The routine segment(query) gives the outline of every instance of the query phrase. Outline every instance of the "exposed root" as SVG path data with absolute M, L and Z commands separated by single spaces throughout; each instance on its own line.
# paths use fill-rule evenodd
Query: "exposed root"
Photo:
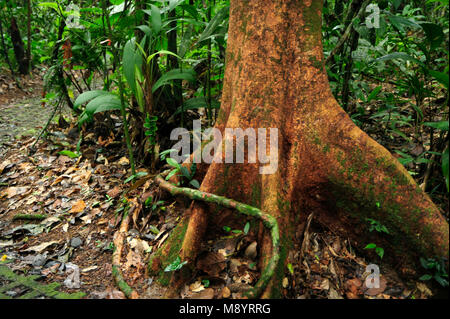
M 115 282 L 119 289 L 124 293 L 127 298 L 134 299 L 138 299 L 139 297 L 138 293 L 132 288 L 128 285 L 123 277 L 120 267 L 121 254 L 123 246 L 123 242 L 127 233 L 130 219 L 127 213 L 123 218 L 119 229 L 114 235 L 113 243 L 115 248 L 112 257 L 112 274 Z
M 163 189 L 171 193 L 172 196 L 181 195 L 186 196 L 193 200 L 197 200 L 209 203 L 214 203 L 224 207 L 234 209 L 241 214 L 251 216 L 260 219 L 265 227 L 270 231 L 272 242 L 272 255 L 267 265 L 261 273 L 260 278 L 254 287 L 245 293 L 245 296 L 249 298 L 257 298 L 262 294 L 273 276 L 279 261 L 279 229 L 277 220 L 272 216 L 252 206 L 221 196 L 189 188 L 182 187 L 178 187 L 165 180 L 164 178 L 171 170 L 166 170 L 155 178 L 156 183 Z
M 299 257 L 300 263 L 302 263 L 304 255 L 304 253 L 308 248 L 309 241 L 310 235 L 309 230 L 311 222 L 314 216 L 314 213 L 311 213 L 308 217 L 304 232 L 302 246 L 301 244 L 301 249 Z

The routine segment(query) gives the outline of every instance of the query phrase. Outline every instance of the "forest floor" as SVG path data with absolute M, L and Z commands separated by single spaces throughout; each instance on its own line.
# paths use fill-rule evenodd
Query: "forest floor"
M 33 155 L 28 151 L 52 112 L 51 106 L 42 107 L 40 102 L 41 90 L 39 75 L 21 80 L 25 91 L 18 90 L 12 85 L 0 86 L 0 298 L 13 298 L 28 297 L 55 298 L 68 295 L 55 295 L 52 290 L 38 289 L 36 284 L 25 284 L 23 278 L 31 278 L 33 282 L 53 287 L 63 293 L 83 293 L 83 298 L 126 298 L 115 285 L 112 274 L 112 258 L 114 234 L 118 231 L 124 210 L 128 210 L 131 221 L 122 253 L 121 268 L 127 283 L 136 290 L 141 298 L 162 298 L 164 290 L 155 279 L 149 277 L 146 266 L 151 253 L 159 248 L 166 240 L 189 204 L 186 200 L 173 198 L 160 191 L 149 174 L 136 181 L 125 183 L 130 174 L 126 151 L 120 138 L 113 131 L 109 137 L 93 130 L 84 136 L 80 151 L 82 155 L 74 158 L 58 153 L 65 150 L 75 152 L 78 134 L 74 123 L 62 128 L 55 119 L 47 134 L 40 140 Z M 430 298 L 436 293 L 432 283 L 414 280 L 404 281 L 377 256 L 355 252 L 349 240 L 338 236 L 325 229 L 313 219 L 310 225 L 302 225 L 297 234 L 303 238 L 304 250 L 297 246 L 295 256 L 288 256 L 290 262 L 283 283 L 285 298 L 302 299 L 316 298 L 347 299 L 370 298 L 389 299 Z M 256 283 L 259 273 L 256 264 L 258 250 L 254 234 L 236 231 L 223 234 L 218 240 L 207 243 L 197 261 L 198 272 L 181 292 L 180 298 L 241 298 L 241 293 Z M 380 288 L 367 288 L 365 282 L 367 264 L 378 264 L 381 273 Z M 6 267 L 13 271 L 16 277 L 6 276 Z M 70 122 L 70 113 L 64 110 L 62 114 Z M 139 167 L 137 171 L 146 172 L 145 167 Z

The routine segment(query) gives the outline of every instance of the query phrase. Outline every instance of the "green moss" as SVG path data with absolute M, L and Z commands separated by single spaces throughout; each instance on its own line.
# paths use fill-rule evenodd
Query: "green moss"
M 287 200 L 285 199 L 283 195 L 278 192 L 277 195 L 277 205 L 278 209 L 281 214 L 287 214 L 290 212 L 291 208 L 291 203 Z
M 164 269 L 177 258 L 181 249 L 187 229 L 188 225 L 188 221 L 186 220 L 176 226 L 166 243 L 152 255 L 150 259 L 148 268 L 150 274 L 155 274 L 152 270 L 152 265 L 155 260 L 156 259 L 161 261 L 161 269 L 158 273 L 158 280 L 161 285 L 167 286 L 170 282 L 172 272 L 165 272 Z M 166 256 L 162 256 L 162 252 L 169 246 L 169 251 Z
M 260 183 L 253 183 L 252 186 L 251 201 L 251 205 L 255 207 L 261 208 L 261 187 Z

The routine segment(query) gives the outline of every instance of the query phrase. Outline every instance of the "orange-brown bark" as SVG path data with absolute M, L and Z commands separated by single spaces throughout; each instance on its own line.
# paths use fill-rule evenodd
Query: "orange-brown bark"
M 385 252 L 401 264 L 406 256 L 448 256 L 448 224 L 427 195 L 423 193 L 402 165 L 383 147 L 358 128 L 341 108 L 332 95 L 325 70 L 321 39 L 321 0 L 231 0 L 229 31 L 226 59 L 226 69 L 221 108 L 216 126 L 223 133 L 225 128 L 279 128 L 279 159 L 277 172 L 261 176 L 258 164 L 210 164 L 203 179 L 200 190 L 224 196 L 257 207 L 278 219 L 283 258 L 291 245 L 296 226 L 314 211 L 319 220 L 334 230 L 352 238 L 360 245 L 369 243 L 361 240 L 367 233 L 365 218 L 372 218 L 387 226 L 391 233 L 385 240 Z M 220 229 L 224 225 L 232 225 L 233 213 L 226 210 L 219 211 L 194 203 L 188 216 L 189 222 L 181 251 L 182 259 L 194 261 L 206 230 Z M 284 271 L 282 257 L 278 276 L 274 277 L 271 287 L 263 297 L 280 297 L 277 287 Z M 264 234 L 259 256 L 269 256 L 271 247 L 269 234 Z M 267 260 L 262 259 L 260 264 L 265 265 Z

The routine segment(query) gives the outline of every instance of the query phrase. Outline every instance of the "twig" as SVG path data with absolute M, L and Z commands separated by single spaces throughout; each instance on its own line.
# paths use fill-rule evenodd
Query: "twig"
M 259 209 L 249 205 L 221 196 L 189 188 L 182 187 L 178 187 L 165 180 L 164 178 L 171 170 L 167 170 L 156 176 L 155 181 L 161 188 L 171 193 L 171 195 L 182 195 L 194 200 L 217 204 L 227 208 L 235 209 L 241 214 L 251 216 L 262 220 L 264 226 L 270 230 L 272 241 L 272 255 L 267 265 L 262 272 L 259 280 L 253 288 L 246 292 L 246 296 L 250 298 L 257 298 L 261 295 L 268 284 L 274 273 L 279 261 L 279 229 L 277 220 L 272 216 L 264 212 Z
M 309 242 L 309 231 L 310 225 L 314 215 L 314 213 L 312 213 L 308 216 L 306 226 L 304 231 L 302 244 L 301 249 L 299 256 L 299 263 L 302 264 L 303 257 L 304 253 L 308 246 Z
M 56 113 L 59 106 L 61 105 L 62 97 L 60 97 L 53 110 L 45 126 L 41 131 L 36 140 L 30 148 L 28 153 L 29 153 L 30 156 L 33 155 L 36 150 L 35 151 L 35 146 L 44 132 L 46 131 L 48 127 Z

